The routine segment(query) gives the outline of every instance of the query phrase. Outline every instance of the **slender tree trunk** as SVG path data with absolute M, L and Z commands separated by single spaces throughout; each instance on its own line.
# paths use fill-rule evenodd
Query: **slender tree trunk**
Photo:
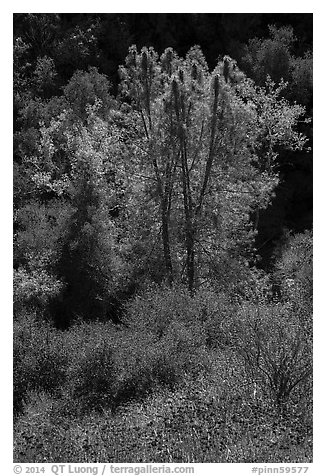
M 195 244 L 194 235 L 194 231 L 192 226 L 191 225 L 187 227 L 186 247 L 187 249 L 187 256 L 186 260 L 187 268 L 188 286 L 190 293 L 193 293 L 194 288 L 195 268 L 195 255 L 194 242 Z
M 152 162 L 156 178 L 158 192 L 161 204 L 161 215 L 162 233 L 161 235 L 162 239 L 165 268 L 169 284 L 172 284 L 173 280 L 173 271 L 171 254 L 169 226 L 170 218 L 170 209 L 169 198 L 171 194 L 172 182 L 173 179 L 171 175 L 172 169 L 169 165 L 166 167 L 165 188 L 163 182 L 155 155 L 152 136 L 152 126 L 150 106 L 149 89 L 146 81 L 146 110 L 148 121 L 148 127 L 147 127 L 145 118 L 143 113 L 141 110 L 141 114 L 147 139 L 149 143 L 150 156 L 152 157 Z
M 174 153 L 170 156 L 166 158 L 167 162 L 166 164 L 165 177 L 165 185 L 161 203 L 162 211 L 162 237 L 163 247 L 165 266 L 169 283 L 172 284 L 173 280 L 173 272 L 171 252 L 170 241 L 170 235 L 169 231 L 170 225 L 171 205 L 171 201 L 173 188 L 174 177 L 176 169 L 177 157 L 174 150 Z
M 190 181 L 190 177 L 187 154 L 187 142 L 184 128 L 186 127 L 186 108 L 184 98 L 184 96 L 180 93 L 177 82 L 173 82 L 172 86 L 173 90 L 175 110 L 179 128 L 178 134 L 179 138 L 181 153 L 181 163 L 182 177 L 183 195 L 184 205 L 185 223 L 186 263 L 188 286 L 190 293 L 193 293 L 195 277 L 195 234 L 193 210 L 193 202 Z
M 258 207 L 255 212 L 255 217 L 254 230 L 256 231 L 258 230 L 260 215 L 260 211 L 259 207 Z
M 162 236 L 163 248 L 165 267 L 169 284 L 172 284 L 173 280 L 173 269 L 172 264 L 170 244 L 169 227 L 169 214 L 167 209 L 162 205 Z
M 196 209 L 196 215 L 199 216 L 202 208 L 205 194 L 211 174 L 212 165 L 213 165 L 214 152 L 215 140 L 217 124 L 217 119 L 216 117 L 218 101 L 219 91 L 219 79 L 218 75 L 213 78 L 214 95 L 214 99 L 212 111 L 211 126 L 211 133 L 209 151 L 206 164 L 203 183 L 202 186 L 198 202 Z
M 185 217 L 186 239 L 186 260 L 187 270 L 188 286 L 191 293 L 193 292 L 194 287 L 195 265 L 195 251 L 194 247 L 195 239 L 195 235 L 192 198 L 190 184 L 189 173 L 187 161 L 186 146 L 185 142 L 184 137 L 182 138 L 184 149 L 182 155 L 182 177 L 183 187 L 184 205 Z

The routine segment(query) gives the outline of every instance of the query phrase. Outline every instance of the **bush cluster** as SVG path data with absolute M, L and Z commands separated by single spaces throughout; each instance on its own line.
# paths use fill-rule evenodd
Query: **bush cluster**
M 35 390 L 38 391 L 45 391 L 51 394 L 56 394 L 60 392 L 65 381 L 68 362 L 68 349 L 62 345 L 62 337 L 61 333 L 46 324 L 38 322 L 33 316 L 27 315 L 24 320 L 14 321 L 14 328 L 13 356 L 14 398 L 14 413 L 20 412 L 26 399 L 28 392 Z
M 310 307 L 295 306 L 291 301 L 274 302 L 263 290 L 258 299 L 237 298 L 233 301 L 211 289 L 202 289 L 192 296 L 181 286 L 170 287 L 151 287 L 131 301 L 125 311 L 123 324 L 115 325 L 109 322 L 81 322 L 64 331 L 59 331 L 32 316 L 14 322 L 14 397 L 17 433 L 16 458 L 20 461 L 36 461 L 40 454 L 47 461 L 118 461 L 223 462 L 277 461 L 273 457 L 286 461 L 296 461 L 300 454 L 293 450 L 297 444 L 302 460 L 311 458 L 311 428 L 312 422 L 311 393 L 311 327 L 306 325 L 311 318 Z M 24 418 L 18 416 L 25 411 Z
M 271 398 L 274 403 L 281 407 L 294 397 L 297 401 L 306 396 L 307 384 L 311 383 L 312 371 L 312 337 L 307 330 L 306 326 L 302 324 L 302 316 L 288 303 L 263 302 L 256 304 L 244 302 L 235 316 L 225 323 L 225 332 L 229 334 L 234 347 L 243 358 L 243 365 L 254 384 L 258 386 L 267 397 Z
M 206 340 L 205 332 L 202 326 L 203 310 L 195 300 L 189 297 L 187 302 L 186 290 L 182 290 L 181 303 L 177 299 L 177 290 L 171 291 L 163 311 L 160 307 L 164 300 L 165 288 L 135 299 L 126 312 L 125 321 L 128 325 L 116 326 L 111 323 L 79 323 L 65 331 L 59 331 L 47 324 L 31 317 L 15 322 L 14 354 L 14 388 L 16 412 L 20 412 L 29 393 L 33 391 L 44 391 L 50 394 L 59 394 L 65 398 L 69 407 L 84 411 L 90 411 L 105 408 L 115 409 L 122 403 L 144 398 L 162 385 L 171 389 L 182 381 L 195 378 L 209 370 L 211 363 L 205 344 Z M 160 321 L 164 316 L 165 311 L 165 327 L 163 328 Z M 138 322 L 141 316 L 144 322 Z
M 203 375 L 209 375 L 223 352 L 235 352 L 240 358 L 239 363 L 246 372 L 246 377 L 265 399 L 270 399 L 280 407 L 289 401 L 298 403 L 310 392 L 312 364 L 312 336 L 307 322 L 311 319 L 308 309 L 304 318 L 301 310 L 290 302 L 277 303 L 267 298 L 254 302 L 243 299 L 241 304 L 228 301 L 227 297 L 204 288 L 192 297 L 183 286 L 166 287 L 151 287 L 131 301 L 125 311 L 124 323 L 119 326 L 108 323 L 78 323 L 66 331 L 58 331 L 48 325 L 29 319 L 15 323 L 14 357 L 14 396 L 16 412 L 22 411 L 23 405 L 30 391 L 37 390 L 64 397 L 69 408 L 82 413 L 105 408 L 115 411 L 122 403 L 143 399 L 161 387 L 172 389 L 187 381 L 194 381 Z

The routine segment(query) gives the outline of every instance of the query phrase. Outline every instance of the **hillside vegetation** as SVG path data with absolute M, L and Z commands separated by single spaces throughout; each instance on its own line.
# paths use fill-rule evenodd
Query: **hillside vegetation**
M 312 60 L 310 50 L 299 51 L 292 26 L 270 26 L 267 38 L 255 38 L 240 46 L 230 41 L 238 61 L 225 54 L 209 65 L 200 46 L 193 46 L 182 57 L 168 45 L 158 52 L 152 47 L 131 47 L 122 19 L 116 19 L 121 29 L 110 32 L 129 44 L 118 70 L 108 76 L 121 52 L 112 52 L 112 62 L 101 67 L 109 17 L 89 17 L 69 28 L 65 15 L 39 14 L 18 14 L 15 21 L 14 72 L 14 460 L 20 462 L 312 462 L 312 236 L 309 207 L 302 208 L 303 220 L 296 221 L 292 207 L 298 195 L 310 201 Z M 193 17 L 200 32 L 201 16 Z M 297 183 L 290 180 L 295 169 Z

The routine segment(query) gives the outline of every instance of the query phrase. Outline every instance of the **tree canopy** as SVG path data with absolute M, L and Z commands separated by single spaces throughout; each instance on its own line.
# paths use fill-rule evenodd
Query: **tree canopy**
M 87 69 L 76 69 L 66 84 L 58 87 L 62 79 L 56 51 L 65 40 L 59 34 L 61 17 L 48 15 L 26 16 L 20 22 L 28 25 L 27 33 L 15 39 L 15 104 L 17 109 L 14 156 L 15 248 L 15 282 L 17 286 L 17 302 L 27 300 L 62 316 L 105 316 L 121 296 L 148 280 L 186 283 L 191 293 L 207 281 L 221 288 L 236 287 L 248 280 L 258 262 L 256 249 L 261 229 L 261 217 L 270 206 L 281 183 L 280 164 L 284 155 L 307 149 L 305 130 L 300 124 L 308 123 L 305 106 L 292 101 L 299 66 L 305 68 L 308 56 L 300 62 L 289 52 L 294 40 L 292 29 L 271 27 L 271 39 L 250 41 L 242 62 L 248 65 L 249 76 L 226 54 L 210 69 L 200 46 L 192 46 L 183 58 L 170 46 L 161 55 L 152 48 L 131 46 L 124 62 L 119 69 L 120 84 L 116 92 L 107 76 L 89 63 Z M 90 48 L 97 44 L 91 33 L 100 25 L 96 23 L 85 33 Z M 26 62 L 33 46 L 38 53 L 34 64 Z M 41 29 L 44 39 L 34 37 Z

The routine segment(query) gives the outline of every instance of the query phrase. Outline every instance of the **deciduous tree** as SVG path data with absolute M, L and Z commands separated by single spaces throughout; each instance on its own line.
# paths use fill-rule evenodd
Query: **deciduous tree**
M 292 106 L 280 97 L 283 85 L 276 86 L 270 79 L 264 87 L 258 87 L 241 72 L 234 61 L 227 57 L 210 73 L 199 47 L 193 47 L 183 60 L 169 47 L 160 58 L 153 49 L 143 48 L 140 53 L 132 46 L 121 70 L 121 91 L 131 99 L 136 115 L 142 125 L 142 140 L 137 144 L 146 160 L 150 183 L 155 183 L 156 190 L 155 199 L 160 209 L 161 236 L 167 278 L 171 281 L 185 269 L 190 290 L 222 261 L 238 254 L 240 260 L 247 257 L 255 228 L 250 221 L 251 214 L 268 204 L 277 183 L 277 174 L 273 167 L 279 146 L 301 149 L 306 139 L 295 131 L 296 122 L 305 109 L 299 106 Z

